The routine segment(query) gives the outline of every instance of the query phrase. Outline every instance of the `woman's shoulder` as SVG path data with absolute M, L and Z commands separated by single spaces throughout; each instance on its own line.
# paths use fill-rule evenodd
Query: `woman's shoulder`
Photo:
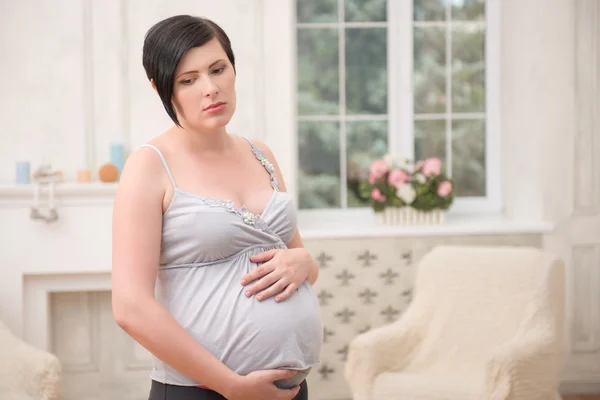
M 148 188 L 153 187 L 158 187 L 162 188 L 167 185 L 157 185 L 158 182 L 157 177 L 165 175 L 165 168 L 166 164 L 163 154 L 166 148 L 163 136 L 158 136 L 148 141 L 131 151 L 127 158 L 122 172 L 119 186 L 124 185 L 143 187 Z
M 167 133 L 166 132 L 154 137 L 133 149 L 128 157 L 127 161 L 131 163 L 132 165 L 144 168 L 160 167 L 164 163 L 164 159 L 169 152 Z

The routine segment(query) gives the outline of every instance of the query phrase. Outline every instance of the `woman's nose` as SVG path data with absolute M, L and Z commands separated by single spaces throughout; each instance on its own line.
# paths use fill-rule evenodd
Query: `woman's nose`
M 218 88 L 217 86 L 209 76 L 205 80 L 205 89 L 204 89 L 206 98 L 207 97 L 211 97 L 217 94 L 218 92 Z

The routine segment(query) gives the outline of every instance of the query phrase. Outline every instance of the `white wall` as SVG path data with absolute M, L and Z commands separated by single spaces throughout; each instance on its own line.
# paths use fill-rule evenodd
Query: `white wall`
M 13 182 L 15 161 L 29 160 L 34 167 L 45 161 L 63 171 L 66 180 L 75 181 L 77 169 L 88 168 L 95 170 L 108 159 L 109 142 L 121 141 L 135 148 L 168 127 L 170 122 L 157 96 L 150 87 L 141 64 L 143 37 L 152 24 L 167 16 L 184 13 L 209 17 L 222 26 L 230 36 L 236 53 L 238 110 L 231 125 L 233 131 L 253 138 L 264 122 L 258 118 L 262 102 L 261 15 L 260 2 L 251 0 L 222 0 L 217 2 L 175 1 L 108 0 L 100 2 L 89 0 L 32 0 L 20 2 L 3 1 L 0 17 L 0 52 L 2 59 L 0 66 L 0 84 L 4 94 L 0 100 L 0 184 Z

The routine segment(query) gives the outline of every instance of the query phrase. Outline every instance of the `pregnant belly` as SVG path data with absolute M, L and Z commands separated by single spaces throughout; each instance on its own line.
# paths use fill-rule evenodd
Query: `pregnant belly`
M 198 342 L 235 372 L 242 374 L 264 369 L 284 368 L 304 371 L 318 363 L 323 336 L 323 329 L 319 304 L 310 284 L 304 283 L 285 301 L 277 303 L 272 298 L 258 302 L 255 296 L 249 298 L 244 295 L 244 288 L 239 283 L 243 271 L 234 273 L 230 265 L 221 270 L 202 271 L 203 281 L 194 292 L 190 292 L 183 296 L 173 296 L 168 303 L 171 313 Z M 186 285 L 185 289 L 190 291 L 190 286 Z

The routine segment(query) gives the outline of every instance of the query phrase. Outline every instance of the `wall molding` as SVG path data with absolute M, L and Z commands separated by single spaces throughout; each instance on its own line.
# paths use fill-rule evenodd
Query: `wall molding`
M 574 198 L 575 214 L 582 214 L 593 213 L 600 210 L 600 163 L 598 159 L 600 152 L 600 141 L 596 136 L 596 131 L 600 125 L 600 49 L 599 31 L 600 17 L 600 4 L 595 0 L 580 0 L 576 2 L 575 45 L 575 96 L 577 119 L 575 132 L 574 183 Z
M 49 304 L 51 293 L 70 292 L 86 292 L 111 291 L 111 283 L 110 272 L 105 273 L 84 273 L 30 274 L 24 274 L 23 279 L 23 297 L 24 305 L 23 309 L 24 339 L 35 346 L 46 351 L 52 351 L 51 316 Z
M 600 244 L 578 244 L 572 246 L 572 291 L 577 294 L 573 297 L 572 311 L 573 310 L 572 320 L 569 325 L 570 329 L 570 345 L 573 353 L 591 354 L 600 350 L 600 315 L 596 308 L 600 301 L 600 293 L 595 290 L 600 284 L 600 271 L 597 267 L 600 262 Z
M 269 117 L 267 111 L 267 101 L 266 96 L 265 83 L 268 79 L 265 60 L 265 49 L 264 0 L 255 0 L 255 5 L 253 9 L 256 19 L 254 28 L 257 42 L 256 68 L 255 75 L 256 83 L 255 88 L 256 91 L 254 95 L 256 103 L 255 110 L 259 115 L 255 118 L 255 137 L 260 141 L 265 142 L 266 133 L 265 131 L 266 121 Z
M 122 126 L 121 124 L 123 142 L 127 148 L 126 151 L 131 151 L 131 86 L 129 80 L 130 67 L 128 58 L 129 52 L 129 27 L 128 20 L 129 16 L 128 7 L 129 2 L 126 0 L 120 0 L 120 20 L 121 44 L 119 57 L 120 61 L 120 68 L 122 103 L 121 101 L 122 111 Z
M 92 0 L 83 0 L 83 13 L 82 20 L 83 46 L 82 50 L 83 60 L 83 92 L 84 102 L 83 106 L 84 112 L 84 147 L 86 168 L 94 171 L 96 166 L 95 159 L 95 120 L 94 69 L 93 36 L 94 38 L 93 9 Z

